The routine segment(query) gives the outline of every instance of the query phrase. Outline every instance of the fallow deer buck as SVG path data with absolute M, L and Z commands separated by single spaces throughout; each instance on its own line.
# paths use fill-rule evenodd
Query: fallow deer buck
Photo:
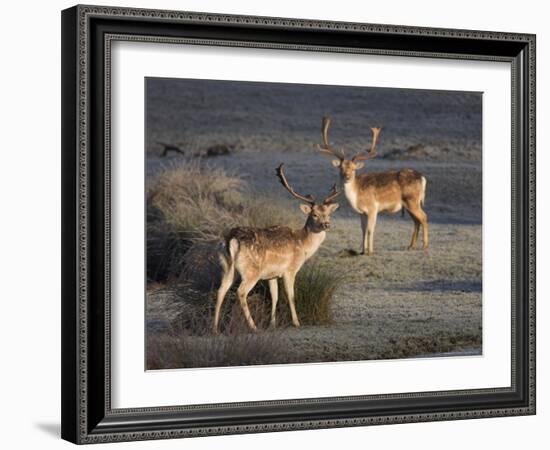
M 373 136 L 371 147 L 369 151 L 355 154 L 351 159 L 346 159 L 343 150 L 336 150 L 330 144 L 328 138 L 328 132 L 331 122 L 330 117 L 324 117 L 322 127 L 323 145 L 318 145 L 319 151 L 337 158 L 332 161 L 333 166 L 339 169 L 341 182 L 347 199 L 353 210 L 361 215 L 362 239 L 362 249 L 361 253 L 371 255 L 373 251 L 374 234 L 378 213 L 383 212 L 395 213 L 405 208 L 414 221 L 414 228 L 409 249 L 415 249 L 421 225 L 423 230 L 423 249 L 428 248 L 428 222 L 427 215 L 423 209 L 425 199 L 427 179 L 417 171 L 410 169 L 392 170 L 379 173 L 372 173 L 356 174 L 357 170 L 364 167 L 364 161 L 374 158 L 377 154 L 375 150 L 381 128 L 371 128 Z
M 300 207 L 301 211 L 308 216 L 302 229 L 277 226 L 265 228 L 239 227 L 231 229 L 226 238 L 223 252 L 220 257 L 223 274 L 217 294 L 213 331 L 217 334 L 221 308 L 226 294 L 233 283 L 236 271 L 240 276 L 241 282 L 237 290 L 237 295 L 243 312 L 249 327 L 255 331 L 256 326 L 248 308 L 247 297 L 249 293 L 259 280 L 268 280 L 270 295 L 272 300 L 271 317 L 271 326 L 276 327 L 276 309 L 278 298 L 278 278 L 282 278 L 291 313 L 293 325 L 300 326 L 296 311 L 294 297 L 294 284 L 296 275 L 303 265 L 319 248 L 326 236 L 326 231 L 330 226 L 330 215 L 340 206 L 332 201 L 340 194 L 335 185 L 322 203 L 316 203 L 311 195 L 299 195 L 289 184 L 284 173 L 284 163 L 277 168 L 277 176 L 282 184 L 292 196 L 304 202 Z

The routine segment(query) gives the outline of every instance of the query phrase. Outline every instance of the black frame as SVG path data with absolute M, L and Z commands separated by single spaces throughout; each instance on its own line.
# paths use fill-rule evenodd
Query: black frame
M 76 6 L 62 12 L 62 438 L 77 443 L 87 443 L 272 431 L 535 414 L 535 35 L 320 21 L 89 6 Z M 110 102 L 110 43 L 114 40 L 127 40 L 253 47 L 316 51 L 506 61 L 512 65 L 512 345 L 512 386 L 504 388 L 314 399 L 293 399 L 281 401 L 127 409 L 112 409 L 110 399 Z

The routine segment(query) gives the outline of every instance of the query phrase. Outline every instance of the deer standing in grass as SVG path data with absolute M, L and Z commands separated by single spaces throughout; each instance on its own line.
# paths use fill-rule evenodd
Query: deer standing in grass
M 294 326 L 300 326 L 296 311 L 294 297 L 294 284 L 296 275 L 303 265 L 318 249 L 326 237 L 326 231 L 330 226 L 330 215 L 340 206 L 332 201 L 340 194 L 333 185 L 332 192 L 320 203 L 316 203 L 311 195 L 299 195 L 289 184 L 284 173 L 284 163 L 277 168 L 277 176 L 282 184 L 292 196 L 304 202 L 299 208 L 307 216 L 305 224 L 300 230 L 279 226 L 265 228 L 239 227 L 231 229 L 226 238 L 224 250 L 220 257 L 223 273 L 221 283 L 217 293 L 213 331 L 217 334 L 221 308 L 226 294 L 234 281 L 236 270 L 242 280 L 236 292 L 243 312 L 249 327 L 255 331 L 256 326 L 248 308 L 247 297 L 249 293 L 259 280 L 268 280 L 272 302 L 270 326 L 276 327 L 276 309 L 278 298 L 278 278 L 282 278 Z
M 374 234 L 378 213 L 383 212 L 395 213 L 405 208 L 415 223 L 409 249 L 415 249 L 421 226 L 423 231 L 423 249 L 428 248 L 428 222 L 427 215 L 423 209 L 425 199 L 427 179 L 417 171 L 410 169 L 392 170 L 379 173 L 373 173 L 357 174 L 356 171 L 364 167 L 364 161 L 375 157 L 377 140 L 380 132 L 380 128 L 371 128 L 373 136 L 371 147 L 369 151 L 355 154 L 351 159 L 346 159 L 343 150 L 336 150 L 330 144 L 328 138 L 328 131 L 331 121 L 329 117 L 324 117 L 322 127 L 323 145 L 318 145 L 320 152 L 336 157 L 332 162 L 333 166 L 339 169 L 341 182 L 347 199 L 353 210 L 361 215 L 362 239 L 362 247 L 361 254 L 372 255 L 374 248 Z

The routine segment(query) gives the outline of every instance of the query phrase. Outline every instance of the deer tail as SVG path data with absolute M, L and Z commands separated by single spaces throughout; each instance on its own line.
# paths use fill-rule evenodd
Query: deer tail
M 423 208 L 425 203 L 426 191 L 427 179 L 423 176 L 421 177 L 422 189 L 420 200 L 420 203 Z
M 220 244 L 222 248 L 221 247 L 219 254 L 219 260 L 221 265 L 224 272 L 226 272 L 230 270 L 234 270 L 235 259 L 239 250 L 239 241 L 235 238 L 231 238 Z

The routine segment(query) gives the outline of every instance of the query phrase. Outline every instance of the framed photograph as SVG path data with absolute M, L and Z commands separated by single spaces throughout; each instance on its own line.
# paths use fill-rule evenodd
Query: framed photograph
M 62 437 L 76 444 L 535 414 L 535 35 L 443 29 L 75 5 L 62 13 Z

